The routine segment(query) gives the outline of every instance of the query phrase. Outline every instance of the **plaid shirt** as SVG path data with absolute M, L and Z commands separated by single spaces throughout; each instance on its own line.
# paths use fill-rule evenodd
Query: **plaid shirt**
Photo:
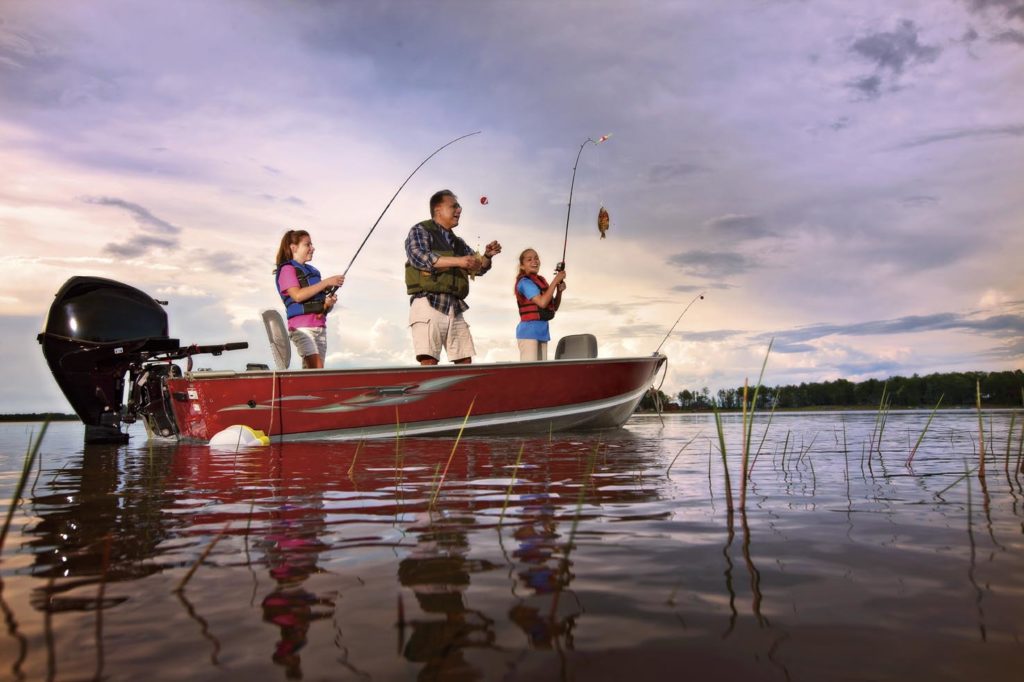
M 405 242 L 405 249 L 408 262 L 416 269 L 433 273 L 435 271 L 434 264 L 440 256 L 432 250 L 430 233 L 418 224 L 412 227 Z M 425 292 L 410 296 L 410 305 L 416 298 L 426 296 L 431 307 L 445 314 L 454 306 L 457 314 L 466 311 L 470 306 L 463 300 L 447 293 L 435 293 Z M 449 230 L 441 228 L 441 232 L 448 243 L 441 245 L 443 250 L 451 249 L 456 256 L 474 255 L 474 251 L 459 237 Z M 478 275 L 482 275 L 491 268 L 490 258 L 486 260 Z

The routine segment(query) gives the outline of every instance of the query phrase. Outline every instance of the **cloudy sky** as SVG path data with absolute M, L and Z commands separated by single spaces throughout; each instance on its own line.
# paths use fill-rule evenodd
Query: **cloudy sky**
M 474 247 L 497 238 L 505 248 L 491 273 L 474 281 L 468 314 L 482 362 L 516 359 L 512 286 L 516 255 L 529 245 L 539 250 L 546 273 L 561 256 L 573 160 L 585 139 L 613 132 L 609 142 L 582 150 L 568 238 L 566 304 L 553 324 L 553 336 L 592 331 L 603 356 L 647 355 L 656 349 L 687 304 L 703 291 L 662 348 L 671 361 L 664 389 L 735 386 L 758 373 L 769 339 L 776 339 L 766 375 L 770 384 L 944 371 L 1020 368 L 1024 362 L 1024 0 L 745 0 L 658 2 L 317 2 L 312 0 L 122 1 L 1 0 L 0 5 L 0 233 L 9 285 L 0 293 L 0 340 L 4 348 L 0 411 L 67 410 L 34 341 L 55 291 L 72 274 L 117 278 L 167 300 L 172 335 L 192 344 L 248 340 L 252 349 L 199 363 L 232 368 L 271 357 L 258 313 L 280 305 L 271 274 L 276 246 L 286 228 L 308 228 L 318 249 L 313 263 L 328 275 L 341 272 L 400 183 L 431 151 L 460 134 L 483 131 L 439 153 L 402 191 L 353 265 L 330 327 L 328 367 L 413 364 L 403 280 L 403 241 L 409 226 L 427 216 L 427 199 L 436 188 L 453 188 L 465 207 L 459 232 Z M 595 215 L 603 204 L 613 220 L 607 240 L 598 240 Z

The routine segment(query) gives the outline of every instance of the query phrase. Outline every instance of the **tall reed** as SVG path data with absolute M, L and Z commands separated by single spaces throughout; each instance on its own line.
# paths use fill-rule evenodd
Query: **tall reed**
M 48 418 L 43 424 L 38 435 L 27 449 L 21 475 L 13 493 L 6 517 L 3 526 L 0 530 L 0 554 L 2 554 L 4 543 L 16 509 L 20 503 L 20 499 L 23 492 L 29 475 L 50 422 Z
M 442 487 L 446 476 L 460 440 L 473 408 L 476 395 L 471 401 L 463 422 L 460 428 L 448 459 L 429 504 L 429 508 L 433 508 L 435 504 L 441 488 Z
M 363 445 L 364 442 L 361 438 L 357 443 L 347 474 L 349 478 L 353 477 L 358 456 L 359 453 Z
M 733 500 L 727 458 L 726 447 L 722 423 L 720 414 L 716 409 L 714 413 L 724 471 L 724 482 L 725 486 L 727 510 L 731 515 L 734 510 Z
M 173 591 L 178 593 L 182 592 L 199 567 L 205 560 L 219 542 L 226 535 L 231 522 L 225 524 L 221 531 L 217 535 L 207 546 L 186 574 L 179 582 Z
M 982 416 L 981 403 L 980 380 L 976 381 L 976 404 L 978 417 L 979 439 L 979 468 L 978 473 L 979 479 L 984 479 L 985 475 L 985 438 L 983 421 Z
M 561 592 L 562 576 L 568 573 L 570 564 L 570 555 L 574 546 L 576 535 L 588 484 L 591 480 L 596 467 L 599 445 L 595 446 L 588 460 L 587 468 L 581 484 L 574 515 L 567 541 L 566 549 L 559 569 L 555 592 L 553 596 L 549 619 L 553 623 L 556 614 Z
M 671 469 L 685 449 L 700 436 L 702 435 L 702 432 L 698 432 L 695 436 L 685 443 L 670 463 L 666 471 L 666 477 L 670 479 L 670 473 Z
M 889 396 L 886 383 L 883 384 L 883 388 L 872 434 L 871 443 L 881 456 L 881 446 L 889 404 Z M 869 462 L 869 469 L 871 465 L 870 459 L 871 449 L 869 446 L 868 454 Z
M 514 485 L 515 485 L 517 473 L 525 447 L 525 442 L 523 442 L 520 448 L 513 468 L 511 480 L 507 489 L 505 497 L 498 521 L 499 528 L 502 524 Z
M 749 454 L 749 432 L 747 426 L 747 408 L 748 386 L 747 380 L 745 377 L 743 395 L 742 417 L 743 435 L 742 448 L 741 471 L 740 506 L 741 511 L 745 509 Z M 751 414 L 751 427 L 753 420 Z
M 926 434 L 936 412 L 939 408 L 944 397 L 944 394 L 941 394 L 923 429 L 910 453 L 906 462 L 906 466 L 910 466 L 915 455 Z
M 1007 437 L 1005 461 L 1005 473 L 1009 482 L 1009 469 L 1012 440 L 1016 417 L 1016 412 L 1012 412 L 1011 417 L 1010 424 L 1008 428 Z

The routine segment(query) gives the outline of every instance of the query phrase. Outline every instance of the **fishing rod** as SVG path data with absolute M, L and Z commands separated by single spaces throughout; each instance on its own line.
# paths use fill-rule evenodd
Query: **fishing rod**
M 356 251 L 342 275 L 344 277 L 352 266 L 354 262 L 383 217 L 392 204 L 395 199 L 408 182 L 416 173 L 421 168 L 432 158 L 441 151 L 451 145 L 463 139 L 480 133 L 482 131 L 476 131 L 458 137 L 448 142 L 437 149 L 422 161 L 402 183 L 391 198 L 381 213 Z M 333 294 L 337 287 L 328 287 L 325 291 L 327 295 Z
M 563 254 L 561 260 L 556 267 L 556 273 L 564 270 L 570 216 L 575 177 L 580 157 L 585 146 L 589 143 L 596 145 L 605 141 L 610 137 L 610 133 L 602 136 L 597 141 L 588 137 L 581 145 L 574 164 L 568 204 L 564 241 L 563 244 Z
M 704 292 L 702 292 L 693 298 L 684 309 L 662 341 L 653 353 L 657 355 L 663 345 L 668 339 L 682 318 L 692 305 L 698 300 L 704 300 Z

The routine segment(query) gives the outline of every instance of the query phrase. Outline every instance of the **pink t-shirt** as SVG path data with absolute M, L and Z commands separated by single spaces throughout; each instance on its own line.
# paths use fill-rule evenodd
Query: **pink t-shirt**
M 290 331 L 299 328 L 317 328 L 326 326 L 326 317 L 318 314 L 302 314 L 288 319 L 288 328 Z M 286 295 L 289 288 L 301 286 L 298 280 L 294 266 L 286 264 L 281 267 L 278 280 L 281 294 Z

